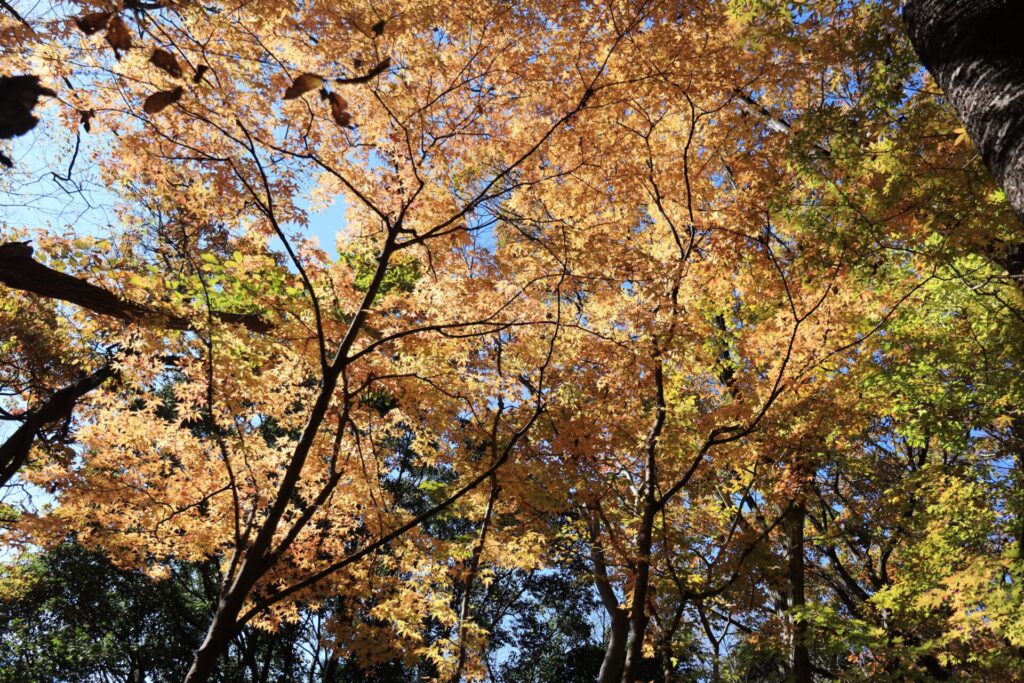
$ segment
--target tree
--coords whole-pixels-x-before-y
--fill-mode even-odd
[[[1017,96],[1024,84],[1024,58],[1013,27],[1019,25],[1024,18],[1020,4],[1004,0],[966,3],[931,0],[908,0],[904,12],[908,33],[921,59],[949,99],[992,174],[1006,192],[1007,198],[1019,216],[1024,216],[1024,143],[1024,107]]]
[[[862,656],[874,676],[951,673],[971,648],[991,654],[984,672],[1014,672],[998,648],[1018,645],[1005,577],[1017,572],[1004,529],[1020,529],[1019,474],[992,475],[1019,445],[1015,356],[999,344],[1019,336],[1019,289],[1010,282],[1021,237],[1013,216],[915,59],[895,2],[740,0],[728,2],[567,3],[366,4],[82,3],[5,17],[3,73],[32,74],[51,97],[19,114],[42,122],[9,145],[17,165],[3,178],[12,198],[27,197],[38,181],[24,147],[41,128],[68,145],[67,167],[43,177],[79,197],[91,178],[111,219],[88,230],[40,229],[18,214],[4,224],[0,263],[4,420],[14,427],[1,448],[4,483],[46,492],[41,507],[25,500],[6,525],[6,544],[57,552],[70,537],[133,580],[121,592],[148,594],[139,571],[159,581],[179,567],[209,567],[213,581],[186,681],[287,667],[309,622],[321,678],[477,680],[493,672],[495,648],[516,644],[504,676],[588,677],[598,658],[584,625],[602,612],[609,628],[597,676],[604,682],[688,677],[695,651],[712,681],[746,667],[767,677],[847,676]],[[308,237],[311,218],[333,201],[346,213],[334,256]],[[571,670],[556,668],[550,650],[566,647],[580,654]],[[942,607],[942,614],[893,606],[902,599]],[[537,643],[508,621],[538,628],[551,638]],[[1006,513],[981,515],[986,498]]]

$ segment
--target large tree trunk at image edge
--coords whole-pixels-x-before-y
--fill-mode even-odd
[[[1024,3],[1020,0],[906,0],[904,18],[911,41],[923,63],[942,89],[962,121],[969,136],[982,155],[985,164],[1003,188],[1018,216],[1024,221]]]

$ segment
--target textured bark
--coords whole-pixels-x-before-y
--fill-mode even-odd
[[[1004,189],[1018,216],[1024,221],[1024,36],[1024,3],[1019,0],[906,0],[904,18],[910,39],[921,60],[940,86],[964,124],[965,129],[982,156],[987,167]]]
[[[189,320],[176,314],[124,299],[115,294],[84,280],[50,268],[32,258],[33,249],[25,243],[9,243],[0,245],[0,282],[11,288],[74,304],[100,314],[143,325],[167,329],[191,330],[195,327]],[[213,316],[223,322],[240,324],[257,333],[266,333],[273,327],[257,315],[215,312]]]
[[[910,39],[922,62],[942,89],[962,121],[965,129],[995,179],[1003,188],[1018,217],[1024,222],[1024,36],[1024,3],[1019,0],[906,0],[904,18]],[[1007,254],[997,250],[987,255],[1005,268],[1019,291],[1024,291],[1024,248],[1016,244]],[[935,680],[949,680],[952,674],[932,656],[926,655],[918,660]],[[1024,529],[1018,521],[1017,542],[1024,542]],[[1018,458],[1016,476],[1020,492],[1021,464]]]

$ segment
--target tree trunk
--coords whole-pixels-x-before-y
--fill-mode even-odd
[[[598,683],[619,683],[622,679],[623,673],[625,668],[627,641],[630,629],[630,623],[624,612],[611,615],[611,626],[608,644],[607,644],[604,658],[600,669]]]
[[[801,503],[793,505],[787,516],[787,570],[788,584],[787,607],[791,610],[802,610],[806,603],[804,581],[804,525],[806,513],[805,506]],[[808,630],[806,621],[802,615],[791,616],[792,626],[792,640],[790,657],[791,677],[793,683],[812,683],[813,679],[807,640]]]
[[[106,365],[88,375],[82,377],[70,385],[55,392],[46,400],[30,409],[24,416],[24,422],[0,446],[0,486],[6,486],[27,462],[32,446],[41,430],[50,424],[65,420],[70,420],[78,400],[118,374],[112,366]]]
[[[1018,216],[1024,219],[1024,47],[1021,31],[1024,26],[1024,3],[1019,0],[906,0],[904,20],[912,43],[923,63],[942,89],[962,121],[969,136],[981,153],[987,167],[1003,188]]]
[[[662,670],[662,683],[672,683],[676,680],[675,671],[672,658],[673,654],[671,644],[667,638],[659,642],[658,649],[660,663]]]
[[[599,514],[593,510],[585,510],[583,514],[587,522],[590,535],[590,548],[594,574],[594,580],[600,599],[610,619],[611,627],[603,661],[600,669],[598,683],[617,683],[621,681],[625,665],[627,641],[630,625],[627,612],[619,606],[619,601],[610,579],[601,539]]]
[[[479,569],[482,554],[486,541],[489,527],[495,504],[500,491],[496,475],[491,476],[491,489],[484,517],[482,521],[480,533],[472,551],[470,564],[465,576],[458,622],[458,630],[459,648],[456,668],[450,679],[451,683],[458,683],[461,679],[465,667],[466,657],[466,625],[469,615],[473,585]]]
[[[338,676],[339,663],[337,654],[333,651],[332,651],[326,664],[323,670],[322,683],[336,683]]]
[[[639,554],[634,581],[629,623],[629,633],[624,670],[622,677],[623,683],[635,683],[643,657],[642,650],[648,619],[646,612],[647,597],[650,580],[650,559],[654,513],[653,500],[648,502],[642,517],[637,549]]]
[[[237,621],[248,590],[233,590],[234,585],[220,599],[212,621],[208,629],[205,639],[196,652],[191,666],[186,676],[185,683],[199,683],[208,681],[216,670],[218,661],[227,648],[231,640],[240,631]]]
[[[651,554],[653,539],[653,527],[658,504],[657,487],[657,447],[666,420],[667,412],[665,399],[663,366],[659,351],[655,348],[655,357],[659,360],[654,368],[657,408],[656,417],[645,443],[646,462],[642,512],[637,540],[637,557],[630,610],[630,628],[625,665],[622,677],[623,683],[634,683],[641,667],[643,643],[648,620],[646,611],[650,580]]]

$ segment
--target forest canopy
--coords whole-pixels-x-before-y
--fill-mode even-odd
[[[1024,57],[1018,44],[1023,11],[1007,0],[625,0],[578,1],[80,0],[0,3],[0,681],[503,681],[1024,681],[1024,380]]]

